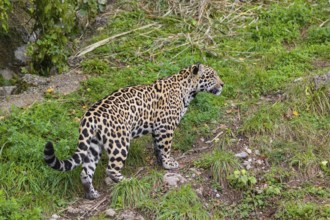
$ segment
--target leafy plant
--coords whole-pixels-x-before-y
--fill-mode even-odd
[[[228,180],[231,186],[235,188],[242,189],[248,189],[255,185],[257,182],[256,178],[253,176],[249,175],[249,173],[244,169],[240,170],[236,170],[231,174],[227,177]]]
[[[74,29],[75,25],[75,20],[74,1],[60,1],[38,0],[32,0],[30,10],[32,18],[35,20],[34,30],[38,33],[39,36],[36,42],[29,44],[27,52],[31,59],[29,63],[32,72],[37,73],[40,75],[49,75],[51,70],[55,68],[57,71],[62,72],[66,67],[66,63],[69,52],[67,45],[70,35]]]

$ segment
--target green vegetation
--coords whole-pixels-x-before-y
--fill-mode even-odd
[[[53,67],[60,72],[64,71],[66,66],[65,60],[66,61],[70,52],[68,50],[67,44],[69,40],[69,35],[74,30],[75,24],[74,0],[62,2],[60,1],[34,0],[32,5],[29,9],[31,13],[31,17],[35,19],[34,30],[36,31],[40,31],[39,35],[40,35],[35,43],[30,43],[28,48],[27,53],[31,58],[30,67],[30,72],[37,73],[40,75],[49,75]]]
[[[147,215],[159,220],[166,219],[209,219],[209,216],[205,209],[203,209],[203,206],[198,197],[190,185],[183,185],[178,189],[174,189],[168,192],[162,197],[150,200],[145,200],[140,204],[139,209],[141,209],[148,214]]]
[[[120,209],[130,208],[157,219],[217,219],[221,218],[240,219],[258,218],[271,219],[326,219],[330,217],[329,205],[330,169],[329,165],[330,151],[330,89],[329,82],[315,87],[314,78],[330,71],[329,38],[330,24],[328,20],[329,4],[327,0],[315,1],[299,0],[282,2],[266,1],[254,1],[234,4],[228,1],[211,1],[202,7],[197,0],[188,5],[185,1],[146,1],[115,1],[107,24],[83,42],[86,46],[111,36],[154,22],[155,26],[117,38],[85,55],[79,65],[85,74],[97,73],[82,83],[78,91],[68,95],[48,94],[46,100],[24,109],[13,108],[10,114],[0,118],[0,215],[7,219],[29,219],[47,217],[84,195],[79,176],[80,169],[65,173],[54,172],[43,163],[43,146],[47,140],[53,141],[59,158],[67,158],[75,149],[77,140],[79,119],[88,106],[117,89],[128,85],[147,84],[159,78],[173,74],[182,68],[198,61],[209,65],[217,70],[225,83],[223,95],[217,98],[211,94],[199,94],[192,103],[175,134],[173,149],[178,154],[191,149],[200,138],[211,139],[219,132],[223,132],[218,141],[213,143],[214,149],[189,165],[204,169],[201,179],[196,180],[206,189],[214,187],[214,182],[229,185],[221,190],[219,199],[197,194],[193,183],[180,186],[175,189],[164,190],[159,171],[143,172],[143,177],[135,177],[114,186],[111,193],[111,206]],[[124,170],[125,176],[133,177],[139,167],[154,165],[150,136],[132,141],[127,165]],[[235,153],[243,150],[243,145],[260,152],[255,158],[264,161],[263,165],[243,172],[241,162],[234,158]],[[105,176],[106,156],[97,169],[94,180],[96,189],[106,188],[103,182]],[[59,59],[66,59],[69,51],[58,50]],[[43,42],[51,47],[55,44],[49,37]],[[212,179],[207,181],[209,172]],[[47,54],[46,49],[39,54]],[[66,34],[73,30],[67,29]]]
[[[231,174],[227,177],[231,186],[235,188],[245,189],[250,188],[252,188],[257,182],[256,178],[253,176],[249,175],[249,173],[244,169],[240,170],[236,170]]]
[[[115,186],[112,191],[112,206],[118,208],[132,208],[136,207],[138,203],[144,200],[147,196],[147,189],[149,188],[147,183],[143,181],[141,181],[135,178],[133,178],[126,180],[126,179],[119,183],[115,185]]]
[[[10,0],[4,0],[0,2],[0,21],[1,29],[2,29],[7,32],[8,30],[8,13],[12,8],[12,6]]]
[[[238,160],[234,155],[233,153],[227,151],[221,150],[215,150],[215,151],[209,154],[203,156],[202,158],[195,162],[195,166],[204,168],[208,168],[211,170],[212,176],[212,177],[215,181],[220,183],[223,187],[228,185],[227,182],[227,177],[231,174],[241,166]]]

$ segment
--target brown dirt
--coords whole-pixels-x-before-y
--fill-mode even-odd
[[[48,78],[44,77],[37,76],[31,75],[26,75],[25,81],[30,85],[28,89],[24,92],[20,94],[16,95],[12,95],[4,97],[0,97],[0,111],[3,111],[5,113],[9,113],[12,106],[23,108],[31,105],[42,100],[43,100],[45,93],[54,93],[67,94],[71,93],[79,88],[80,82],[87,79],[87,75],[81,73],[81,71],[77,69],[73,69],[67,73],[52,76]]]

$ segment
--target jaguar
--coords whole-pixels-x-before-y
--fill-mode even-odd
[[[106,173],[114,182],[118,182],[124,179],[121,171],[127,158],[131,139],[150,133],[153,135],[154,147],[154,151],[158,163],[166,169],[176,169],[180,165],[170,156],[173,134],[175,129],[186,112],[189,104],[199,92],[208,92],[216,95],[220,95],[224,86],[223,82],[218,75],[216,71],[209,66],[197,63],[183,69],[176,74],[156,81],[152,84],[134,86],[122,88],[110,94],[94,104],[86,111],[81,120],[79,130],[79,138],[77,148],[70,158],[65,160],[61,160],[56,157],[54,148],[52,142],[46,142],[44,149],[44,159],[47,164],[54,169],[60,171],[67,171],[72,170],[82,164],[82,170],[80,176],[81,181],[85,191],[85,197],[88,199],[95,199],[99,197],[101,193],[94,189],[92,181],[96,166],[100,159],[103,150],[107,153],[108,161]]]

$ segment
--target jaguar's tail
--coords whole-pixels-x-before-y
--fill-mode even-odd
[[[77,150],[72,156],[72,157],[66,160],[60,160],[56,157],[53,145],[51,142],[47,142],[44,149],[44,159],[47,164],[51,167],[56,170],[63,171],[68,171],[72,170],[78,166],[81,165],[85,156],[83,152],[80,151],[78,154]]]

